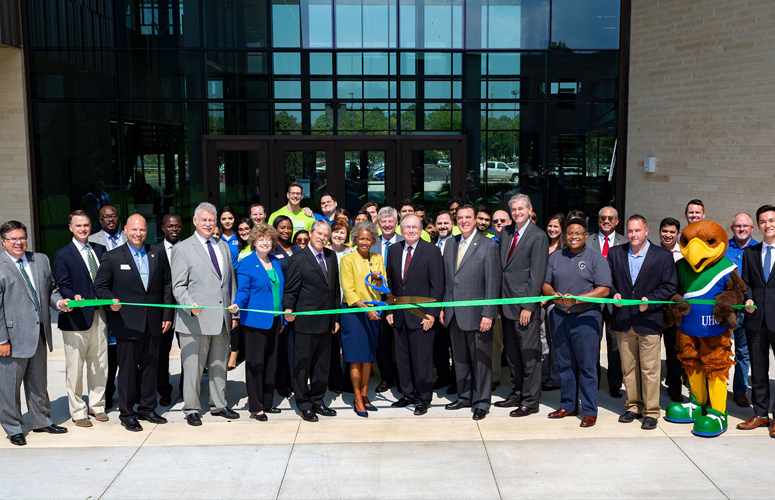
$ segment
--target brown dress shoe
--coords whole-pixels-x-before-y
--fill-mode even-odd
[[[93,426],[89,418],[84,418],[80,419],[73,419],[74,424],[79,427],[84,427],[88,428]]]
[[[558,419],[570,416],[574,416],[578,415],[578,411],[567,411],[561,408],[557,410],[548,414],[547,417],[551,419]]]
[[[738,424],[735,428],[742,430],[750,430],[769,425],[769,421],[768,417],[762,417],[755,415],[752,418],[745,422]]]
[[[494,406],[501,408],[511,407],[515,407],[519,406],[521,402],[520,399],[513,395],[511,395],[504,400],[500,401],[494,403]]]
[[[109,419],[108,415],[104,412],[100,412],[96,413],[90,413],[90,414],[93,418],[99,422],[105,422],[109,421]]]
[[[591,427],[595,425],[596,423],[597,416],[587,415],[585,415],[582,420],[580,424],[580,427]]]
[[[747,398],[746,394],[740,393],[735,393],[733,397],[734,402],[740,407],[749,407],[750,405],[749,399]]]
[[[772,421],[769,431],[769,435],[771,438],[775,438],[775,420]]]

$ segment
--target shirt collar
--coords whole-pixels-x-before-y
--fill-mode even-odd
[[[729,242],[729,246],[738,249],[743,249],[749,246],[757,244],[757,242],[752,238],[750,238],[748,243],[745,247],[741,247],[737,244],[735,239],[730,237]]]
[[[79,252],[82,252],[84,248],[88,248],[88,249],[92,250],[92,248],[88,242],[84,244],[77,240],[78,239],[73,238],[72,241],[74,245],[78,248]]]
[[[531,224],[531,220],[527,220],[525,224],[521,228],[516,231],[518,234],[520,239],[523,236],[529,224]]]
[[[651,244],[649,240],[646,240],[646,242],[643,248],[639,254],[637,255],[634,254],[631,245],[629,245],[629,250],[628,248],[629,255],[633,258],[638,258],[645,257],[648,251]]]
[[[470,247],[471,243],[477,232],[476,230],[467,238],[463,238],[461,234],[461,245],[464,240],[466,242],[466,246],[469,247]]]
[[[4,252],[7,256],[14,264],[18,266],[18,259],[11,255],[11,254],[4,250]],[[28,261],[26,256],[26,252],[22,255],[21,259],[24,266],[26,267]]]
[[[601,242],[607,238],[609,242],[609,246],[612,246],[614,240],[615,232],[612,232],[610,235],[606,236],[601,232],[598,233]]]
[[[144,244],[140,249],[139,249],[127,244],[128,247],[133,255],[135,255],[139,252],[141,256],[145,256],[147,254],[146,249]]]
[[[311,244],[308,244],[307,246],[313,254],[317,260],[319,255],[322,255],[324,260],[325,260],[325,255],[324,251],[318,252],[317,252]]]
[[[114,234],[116,235],[111,235],[104,230],[103,231],[105,234],[106,238],[110,241],[115,241],[117,244],[120,239],[121,235],[121,231],[120,229]]]
[[[217,246],[217,241],[212,238],[206,239],[199,234],[199,233],[195,231],[194,233],[201,243],[202,245],[206,245],[206,241],[210,241],[212,245]]]

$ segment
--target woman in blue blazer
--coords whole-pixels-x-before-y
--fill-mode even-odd
[[[239,262],[236,269],[238,285],[235,302],[240,308],[240,323],[244,331],[246,376],[249,409],[252,418],[262,421],[268,421],[267,413],[280,413],[280,410],[273,406],[273,399],[278,356],[277,355],[278,336],[284,327],[280,315],[251,312],[244,309],[273,310],[277,311],[282,309],[280,305],[284,286],[284,279],[279,259],[269,253],[277,244],[277,231],[267,224],[262,223],[254,226],[248,240],[253,252]]]

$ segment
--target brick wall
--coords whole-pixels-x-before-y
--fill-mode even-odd
[[[709,218],[728,228],[735,213],[745,211],[753,214],[764,203],[775,203],[775,35],[775,4],[770,0],[632,0],[631,49],[627,168],[626,214],[640,213],[652,222],[652,237],[662,217],[673,216],[685,224],[684,207],[691,198],[704,200]],[[643,173],[644,159],[647,155],[657,157],[656,173]],[[760,233],[755,229],[753,238],[760,239]]]

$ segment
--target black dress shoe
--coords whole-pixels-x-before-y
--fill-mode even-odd
[[[405,397],[402,397],[402,398],[398,400],[391,404],[391,408],[392,407],[402,408],[408,406],[413,403],[412,402],[411,400]]]
[[[375,390],[376,393],[380,393],[388,391],[392,386],[392,385],[385,381],[381,381],[378,385]]]
[[[269,408],[265,408],[263,409],[264,413],[271,414],[277,414],[281,413],[281,410],[275,407],[271,407]]]
[[[142,420],[150,422],[154,424],[163,424],[167,423],[167,419],[159,415],[155,412],[150,412],[152,413],[138,415],[138,420]]]
[[[679,391],[668,391],[668,397],[669,395],[671,401],[674,402],[682,402],[685,400],[684,399],[681,392]]]
[[[453,402],[445,405],[445,409],[448,410],[456,410],[465,408],[469,408],[472,406],[468,403],[466,403],[459,400],[457,400]]]
[[[520,405],[521,401],[518,397],[514,395],[509,395],[505,400],[499,401],[494,403],[494,406],[501,408],[516,407]]]
[[[257,421],[264,422],[268,421],[268,417],[267,417],[266,413],[263,413],[259,414],[251,415],[251,417],[256,419]]]
[[[286,389],[284,390],[278,390],[278,395],[279,395],[284,398],[288,398],[292,395],[292,391]]]
[[[68,432],[67,428],[52,424],[45,427],[34,429],[33,428],[33,432],[40,433],[60,434]]]
[[[619,417],[618,421],[621,423],[630,423],[635,420],[638,419],[642,418],[643,414],[637,413],[637,414],[633,412],[628,410],[623,414]]]
[[[132,418],[125,421],[121,421],[121,425],[130,431],[135,432],[139,432],[143,430],[142,426],[139,424],[138,419]]]
[[[427,413],[428,409],[427,405],[424,404],[426,403],[417,403],[415,407],[414,414],[415,416],[423,415]]]
[[[642,422],[641,429],[647,430],[651,430],[656,429],[657,425],[657,419],[652,417],[645,417]]]
[[[487,413],[485,410],[481,409],[475,409],[473,415],[473,420],[481,420],[485,418]]]
[[[537,413],[538,413],[539,409],[538,407],[533,408],[522,405],[521,404],[518,408],[510,412],[508,416],[515,417],[522,417]]]
[[[27,444],[24,434],[20,433],[12,435],[9,436],[10,443],[17,446],[23,446]]]
[[[301,416],[303,420],[310,422],[316,422],[319,420],[317,416],[312,409],[309,409],[301,411]]]
[[[185,419],[186,419],[187,423],[192,426],[201,426],[202,422],[200,417],[198,413],[193,413],[186,415]]]
[[[617,399],[622,397],[622,393],[621,389],[615,388],[613,388],[609,390],[611,397],[616,398],[618,398]]]
[[[314,405],[312,408],[313,412],[320,415],[328,417],[332,417],[337,415],[336,411],[326,406],[322,405]]]
[[[216,412],[209,412],[214,416],[219,416],[228,419],[239,419],[240,415],[236,412],[228,408],[224,408]]]

